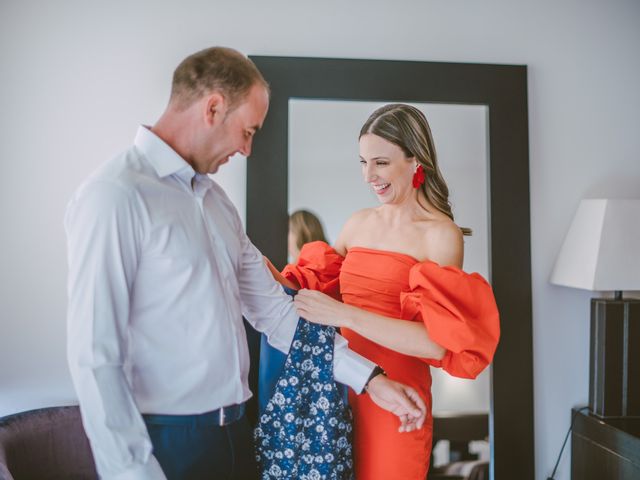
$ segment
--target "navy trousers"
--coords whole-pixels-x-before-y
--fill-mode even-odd
[[[168,480],[252,480],[257,478],[257,468],[251,428],[245,414],[233,423],[223,426],[217,425],[207,414],[199,415],[174,416],[168,415],[143,415],[153,446],[153,454],[159,462]]]

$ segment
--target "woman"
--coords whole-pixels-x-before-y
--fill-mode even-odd
[[[381,366],[390,378],[414,387],[431,408],[429,365],[441,367],[454,376],[474,378],[491,362],[499,337],[498,313],[490,286],[480,275],[462,272],[463,234],[471,233],[454,224],[445,181],[439,170],[433,141],[427,120],[419,110],[408,105],[392,104],[376,110],[361,129],[359,143],[363,177],[379,200],[381,206],[356,212],[347,222],[333,248],[322,242],[310,243],[303,247],[296,265],[287,265],[282,274],[286,285],[301,289],[295,300],[300,315],[312,322],[339,327],[353,349]],[[398,433],[398,420],[374,404],[368,396],[350,393],[349,400],[354,416],[355,473],[358,480],[400,478],[405,480],[425,478],[429,467],[432,433],[431,413],[423,427],[408,433]]]

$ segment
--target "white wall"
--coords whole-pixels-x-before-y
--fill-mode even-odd
[[[154,122],[167,100],[171,71],[186,54],[213,44],[229,45],[250,54],[260,54],[527,64],[529,68],[532,244],[535,373],[536,477],[541,480],[549,474],[565,432],[571,406],[586,403],[588,379],[588,303],[591,293],[551,286],[548,277],[565,232],[580,199],[586,196],[640,196],[640,54],[640,4],[635,0],[534,1],[486,0],[482,2],[407,0],[400,2],[354,0],[349,2],[249,1],[109,2],[4,0],[0,5],[0,224],[2,228],[0,259],[0,414],[68,400],[71,395],[64,359],[65,313],[65,242],[61,223],[65,204],[74,187],[102,161],[130,144],[138,122]],[[243,165],[238,165],[224,179],[235,200],[244,198]],[[569,464],[565,457],[559,478],[569,478]],[[35,396],[21,397],[23,389],[31,389]]]

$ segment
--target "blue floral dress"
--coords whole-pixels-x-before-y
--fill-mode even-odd
[[[333,377],[333,353],[335,328],[313,324],[300,319],[284,368],[276,384],[275,390],[259,419],[259,423],[254,432],[257,458],[262,479],[339,480],[353,480],[352,441],[352,418],[351,411]]]

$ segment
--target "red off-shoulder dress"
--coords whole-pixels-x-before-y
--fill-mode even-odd
[[[423,322],[431,339],[447,350],[443,360],[424,359],[401,354],[377,344],[344,327],[340,333],[349,341],[349,347],[382,367],[391,379],[409,385],[419,392],[428,407],[427,420],[422,429],[408,433],[398,433],[398,418],[374,404],[368,395],[350,392],[349,400],[354,414],[354,458],[356,480],[425,479],[428,470],[432,443],[431,384],[430,365],[440,367],[456,377],[474,378],[491,362],[499,337],[499,317],[491,287],[479,274],[468,274],[456,267],[442,267],[431,261],[420,262],[406,254],[360,247],[351,247],[344,258],[325,242],[312,242],[303,247],[296,265],[288,265],[282,272],[285,278],[295,281],[303,288],[318,290],[359,308],[388,317]]]

